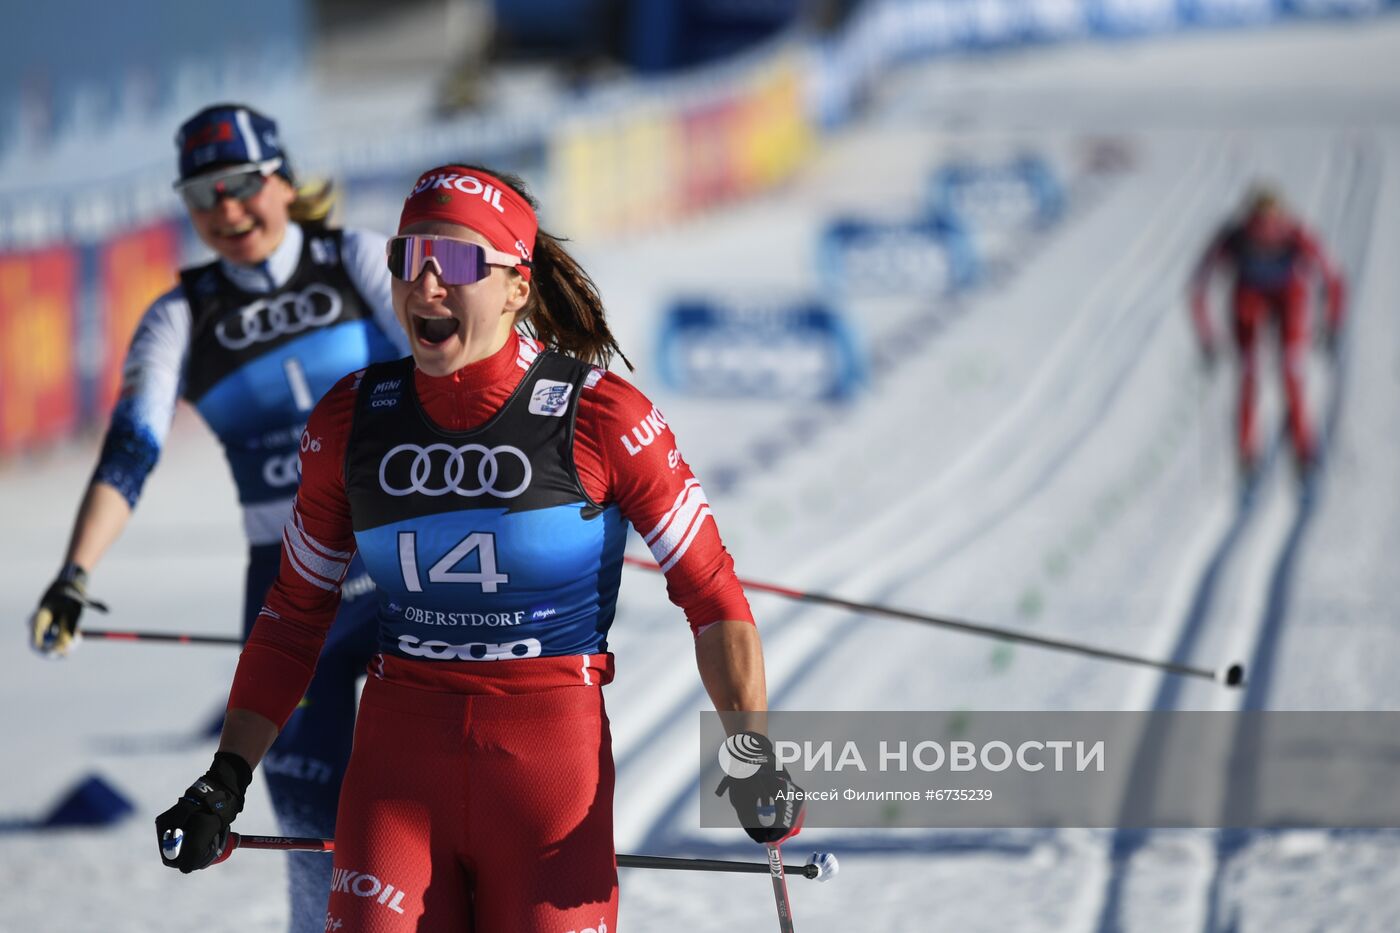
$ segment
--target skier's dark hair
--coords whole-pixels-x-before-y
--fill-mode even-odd
[[[607,323],[604,306],[595,283],[563,246],[563,240],[539,228],[532,257],[530,297],[518,320],[519,325],[530,335],[548,346],[581,360],[606,368],[615,355],[630,369],[635,369],[619,346]],[[463,168],[490,174],[511,188],[533,208],[538,211],[538,202],[519,175],[461,161],[441,168]]]

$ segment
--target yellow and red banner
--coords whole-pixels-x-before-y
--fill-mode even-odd
[[[807,111],[804,91],[806,72],[802,55],[790,51],[698,92],[677,94],[674,99],[643,98],[636,105],[604,114],[582,116],[551,139],[551,174],[558,184],[556,201],[561,233],[569,236],[620,233],[656,226],[733,199],[753,194],[790,176],[808,154],[816,131]]]
[[[123,363],[133,334],[145,310],[155,298],[172,287],[179,268],[179,241],[177,224],[166,222],[114,237],[101,247],[98,271],[99,279],[98,298],[103,331],[102,362],[96,394],[95,411],[99,418],[106,416],[114,405],[120,386]]]
[[[60,247],[35,252],[0,255],[0,456],[67,436],[75,427],[79,414],[76,360],[76,324],[79,264],[75,249]]]

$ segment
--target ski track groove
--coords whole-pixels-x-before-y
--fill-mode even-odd
[[[1315,510],[1317,489],[1325,478],[1326,453],[1338,418],[1346,370],[1344,357],[1337,367],[1337,379],[1329,398],[1320,438],[1321,462],[1282,538],[1264,540],[1258,549],[1278,548],[1270,571],[1263,575],[1267,594],[1262,623],[1255,631],[1248,653],[1247,680],[1241,699],[1241,709],[1264,709],[1270,676],[1269,664],[1287,609],[1288,583],[1301,542]],[[1272,475],[1279,467],[1284,439],[1275,431],[1251,489],[1245,492],[1234,516],[1201,573],[1171,656],[1174,661],[1189,661],[1199,639],[1208,628],[1218,590],[1231,562],[1245,555],[1237,551],[1252,522],[1261,521],[1266,482],[1272,480],[1275,487],[1282,480]],[[1124,891],[1135,855],[1146,847],[1152,833],[1139,830],[1114,830],[1107,852],[1110,870],[1095,929],[1100,933],[1117,933],[1123,929]],[[1241,846],[1241,834],[1218,833],[1214,847],[1215,863],[1207,883],[1204,933],[1217,931],[1219,891],[1230,856]],[[1349,234],[1346,246],[1337,250],[1341,256],[1354,259],[1343,267],[1354,282],[1362,282],[1372,217],[1369,212],[1365,222],[1342,231],[1329,230],[1329,241],[1338,242],[1341,234]],[[1346,196],[1325,203],[1342,205],[1329,227],[1345,222],[1366,176],[1362,153],[1347,152],[1349,173],[1340,181]],[[1139,746],[1129,786],[1150,791],[1159,744],[1144,740]],[[1180,679],[1162,674],[1152,710],[1170,710],[1178,707],[1185,686]],[[1374,211],[1374,197],[1379,184],[1379,173],[1364,199]],[[1359,287],[1351,298],[1353,308],[1359,307]],[[1334,144],[1327,155],[1335,156],[1340,145]],[[1231,917],[1228,929],[1234,929],[1238,919]]]
[[[702,697],[699,688],[692,687],[668,705],[667,712],[655,717],[650,725],[641,731],[641,735],[619,751],[617,759],[619,771],[623,770],[682,715],[693,710]],[[766,647],[774,648],[797,618],[813,611],[809,606],[789,605],[777,613],[770,614],[764,624]],[[839,581],[841,575],[846,569],[843,565],[832,568],[814,568],[805,572],[793,571],[795,578],[785,581],[794,586],[793,579],[820,579],[826,581],[825,588],[831,589],[832,581]],[[882,514],[868,516],[871,522],[904,518],[908,504],[891,504]],[[831,563],[830,557],[841,557],[828,550],[805,562],[810,564]],[[884,531],[871,532],[868,528],[861,531],[869,537],[881,540]],[[954,323],[963,313],[948,315],[948,323]],[[972,296],[967,300],[989,300],[984,296]],[[923,317],[927,312],[915,312],[911,317]],[[975,480],[977,470],[969,470],[969,476]],[[1029,396],[1023,393],[1020,404]],[[752,468],[744,468],[744,472],[750,472]],[[774,650],[773,655],[782,653]],[[1142,240],[1149,238],[1144,234]]]
[[[1338,356],[1335,381],[1329,398],[1321,434],[1319,467],[1304,490],[1298,510],[1269,579],[1267,602],[1250,662],[1251,676],[1246,684],[1240,708],[1247,711],[1264,711],[1273,682],[1275,655],[1288,614],[1292,583],[1304,539],[1323,501],[1328,455],[1338,427],[1349,382],[1348,347],[1350,340],[1345,340]],[[1382,184],[1383,164],[1380,154],[1368,151],[1364,141],[1357,144],[1352,188],[1339,210],[1339,223],[1364,212],[1364,218],[1339,232],[1349,234],[1348,241],[1337,253],[1352,260],[1343,267],[1356,285],[1350,299],[1354,312],[1364,307],[1361,301],[1375,220],[1377,198]],[[1207,892],[1208,912],[1203,925],[1203,933],[1238,931],[1241,920],[1240,907],[1227,911],[1222,901],[1227,869],[1255,833],[1250,831],[1219,830],[1215,838],[1215,867]],[[1245,760],[1250,785],[1258,782],[1258,761]],[[1357,324],[1353,318],[1344,334],[1350,335]]]
[[[1242,541],[1246,540],[1255,518],[1263,511],[1260,507],[1273,491],[1274,467],[1280,447],[1280,435],[1275,431],[1269,434],[1267,449],[1258,472],[1235,507],[1234,514],[1204,566],[1194,587],[1188,610],[1176,632],[1170,658],[1178,663],[1190,660],[1207,625],[1219,589]],[[1111,833],[1107,854],[1110,869],[1094,929],[1099,933],[1116,933],[1123,928],[1124,887],[1128,882],[1134,856],[1146,847],[1150,838],[1150,831],[1117,829]],[[1152,793],[1161,743],[1154,740],[1157,728],[1150,722],[1135,754],[1125,799]],[[1155,676],[1157,686],[1150,710],[1169,710],[1177,707],[1186,685],[1178,678],[1163,674]],[[1327,178],[1326,171],[1316,177]]]
[[[1190,256],[1196,243],[1195,210],[1183,210],[1184,201],[1172,196],[1161,200],[1169,229],[1166,247],[1157,224],[1144,224],[1133,248],[1123,252],[1113,275],[1103,277],[1085,303],[1074,327],[1068,330],[1024,392],[970,450],[1002,468],[989,477],[988,465],[969,455],[956,462],[935,485],[940,492],[949,481],[947,473],[961,473],[982,492],[1002,478],[1012,490],[985,498],[1001,500],[968,520],[954,539],[932,553],[932,560],[886,562],[874,600],[884,601],[907,584],[912,576],[925,573],[971,545],[1035,498],[1101,424],[1105,412],[1120,399],[1119,389],[1147,351],[1167,316],[1158,306],[1165,293],[1167,305],[1175,306],[1181,256]],[[672,799],[646,833],[643,847],[650,851],[737,851],[688,834],[671,832],[679,814],[699,789],[694,779]],[[1206,153],[1198,150],[1196,167],[1180,176],[1177,186],[1188,190],[1193,208],[1208,207],[1214,188],[1201,184],[1201,178],[1225,170],[1216,187],[1234,187],[1242,169],[1228,159],[1231,139],[1214,140]],[[856,619],[836,623],[838,629],[810,649],[770,697],[772,708],[780,708],[805,682],[822,654],[837,650],[857,636],[868,620]],[[917,841],[965,851],[984,850],[1025,853],[1054,834],[1048,831],[956,834],[954,839],[924,838]],[[1079,422],[1070,429],[1049,432],[1066,442],[1048,451],[1023,442],[1031,424],[1045,422],[1034,402],[1045,397],[1063,398],[1077,389],[1089,402],[1065,406],[1065,420]],[[1105,379],[1087,380],[1075,363],[1089,342],[1092,358],[1122,361]],[[861,851],[914,852],[927,849],[922,845],[842,836],[842,847],[859,847]],[[905,502],[882,518],[901,518],[929,514],[930,505]],[[932,544],[916,536],[900,551],[915,555],[929,554]],[[1091,311],[1100,301],[1118,309],[1106,327]],[[1135,260],[1149,244],[1158,261],[1144,270]],[[796,606],[782,618],[784,632],[806,610]],[[949,501],[969,491],[953,487],[946,492]],[[947,534],[936,522],[929,537]],[[694,696],[681,713],[692,711],[699,696]],[[881,529],[874,540],[888,540],[888,531]],[[1079,331],[1089,331],[1089,337],[1074,341]],[[1125,274],[1133,277],[1118,287]]]
[[[841,836],[841,850],[853,853],[922,854],[932,846],[946,852],[990,852],[1024,856],[1055,834],[1051,831],[1023,833],[946,833],[937,838],[893,840],[879,836]],[[1203,570],[1177,640],[1174,660],[1188,660],[1202,622],[1209,614],[1219,580],[1254,511],[1254,499],[1240,507]],[[719,844],[699,837],[670,831],[687,799],[700,789],[693,783],[675,798],[647,832],[644,845],[650,850],[684,851],[699,854],[732,854],[745,852],[743,845]],[[1020,491],[1021,495],[986,519],[986,526],[966,529],[956,546],[944,548],[931,564],[939,563],[985,533],[1033,497],[1066,462],[1102,416],[1102,407],[1076,435],[1073,442],[1042,466],[1036,481]],[[1286,539],[1287,545],[1270,574],[1269,618],[1273,627],[1281,624],[1286,605],[1286,581],[1289,567],[1311,516],[1311,508],[1297,516]],[[834,650],[857,636],[868,619],[839,623],[839,632],[795,666],[795,673],[773,692],[773,707],[782,708],[786,700],[802,686],[819,653]],[[1261,630],[1250,659],[1251,689],[1261,700],[1267,676],[1256,681],[1262,660],[1269,654],[1267,633]],[[1104,908],[1098,930],[1117,930],[1116,899],[1107,895],[1100,903]],[[1163,701],[1172,706],[1180,690],[1175,678],[1167,677],[1158,692],[1158,709]],[[1121,890],[1127,861],[1109,859],[1109,887]],[[1324,444],[1329,441],[1340,403],[1339,392],[1331,394]],[[1280,436],[1274,434],[1260,481],[1279,459]],[[908,580],[887,578],[880,595],[887,598]],[[1211,904],[1216,900],[1215,889],[1226,867],[1221,857],[1211,883]],[[800,607],[784,614],[782,628],[787,629],[803,611]],[[1110,396],[1131,369],[1135,359],[1112,380]],[[1360,279],[1364,263],[1347,263],[1347,273]],[[1116,322],[1115,333],[1122,333],[1132,316],[1125,313]],[[1157,284],[1162,269],[1139,281]],[[1157,330],[1155,321],[1144,334],[1147,343]],[[1352,198],[1356,195],[1356,178],[1350,178]],[[1137,306],[1143,299],[1135,299],[1124,304]],[[1360,233],[1362,248],[1366,244],[1364,231]],[[1102,338],[1104,343],[1117,343],[1110,337]],[[909,551],[920,551],[918,542]]]

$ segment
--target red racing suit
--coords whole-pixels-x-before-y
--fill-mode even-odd
[[[617,886],[612,834],[613,763],[600,687],[612,679],[612,655],[552,656],[480,661],[396,656],[382,645],[363,694],[352,757],[343,789],[327,929],[343,933],[455,930],[616,933]],[[719,620],[753,621],[751,612],[698,484],[659,412],[637,389],[611,374],[596,370],[578,396],[572,466],[592,502],[615,505],[645,537],[666,574],[669,597],[682,608],[695,634]],[[302,696],[339,600],[339,580],[356,548],[346,484],[346,447],[356,403],[357,374],[345,378],[321,400],[310,416],[302,446],[302,482],[286,529],[280,573],[241,656],[228,704],[283,724]],[[483,425],[507,404],[541,347],[514,334],[500,352],[446,377],[431,377],[414,368],[413,390],[431,422],[459,432]]]
[[[1296,220],[1281,216],[1264,216],[1228,225],[1215,237],[1198,265],[1192,281],[1191,307],[1200,346],[1213,356],[1216,344],[1205,299],[1210,279],[1217,269],[1229,269],[1234,275],[1232,298],[1233,335],[1241,360],[1237,431],[1240,462],[1251,465],[1259,456],[1256,419],[1258,341],[1262,330],[1269,325],[1278,329],[1282,345],[1282,366],[1289,435],[1299,463],[1310,464],[1315,454],[1315,440],[1307,413],[1303,377],[1309,341],[1308,298],[1309,272],[1315,272],[1322,279],[1326,292],[1325,324],[1330,338],[1340,329],[1344,312],[1345,283],[1312,234]]]

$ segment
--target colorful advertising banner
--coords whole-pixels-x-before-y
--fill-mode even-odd
[[[557,184],[561,229],[570,236],[629,232],[652,227],[764,189],[790,176],[810,151],[814,128],[808,116],[803,88],[807,72],[802,55],[789,51],[699,93],[668,99],[653,97],[618,112],[581,117],[555,135],[550,148],[551,173]]]
[[[681,206],[677,200],[678,185],[676,178],[680,165],[679,155],[684,145],[674,121],[664,112],[643,111],[631,118],[624,131],[621,157],[626,179],[633,196],[628,199],[631,211],[622,221],[632,229],[670,221],[678,214]]]
[[[78,402],[75,346],[78,261],[74,249],[56,248],[35,252],[0,255],[0,457],[66,436],[74,429],[78,415]]]
[[[687,211],[694,212],[723,201],[739,193],[738,178],[735,170],[738,153],[736,125],[740,108],[731,98],[688,110],[681,117],[684,135],[684,205]]]
[[[176,222],[166,222],[112,238],[102,246],[100,254],[98,296],[103,331],[102,348],[102,364],[97,388],[95,413],[99,419],[107,417],[119,391],[123,363],[131,338],[144,311],[156,297],[174,285],[179,266],[179,231]]]
[[[741,188],[747,191],[765,187],[779,182],[795,171],[812,147],[814,130],[808,115],[805,96],[805,72],[793,61],[788,61],[765,78],[753,93],[745,97],[738,119],[734,156]]]

